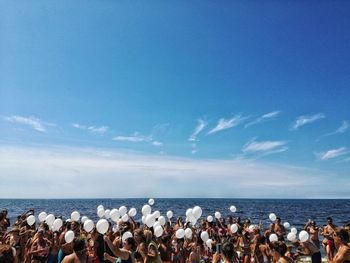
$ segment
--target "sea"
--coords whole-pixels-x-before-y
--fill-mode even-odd
[[[319,227],[326,224],[328,215],[332,217],[335,225],[342,226],[350,222],[350,199],[253,199],[217,199],[197,198],[193,199],[183,198],[154,198],[155,201],[151,211],[159,210],[162,215],[166,216],[166,212],[170,210],[174,212],[174,218],[180,216],[185,218],[186,210],[195,206],[201,206],[203,213],[201,218],[205,218],[209,215],[214,216],[215,212],[220,212],[223,218],[231,215],[243,219],[249,218],[253,224],[261,224],[267,228],[270,223],[269,214],[274,213],[281,218],[282,223],[289,222],[292,227],[296,227],[299,231],[309,219],[314,219]],[[97,206],[103,205],[105,209],[119,208],[121,206],[125,206],[129,209],[133,207],[138,211],[134,219],[141,222],[141,210],[143,206],[148,203],[148,199],[139,198],[133,199],[125,199],[0,199],[0,210],[7,209],[8,211],[11,224],[15,222],[17,216],[30,209],[34,209],[36,217],[42,211],[63,217],[63,219],[68,219],[73,211],[78,211],[81,216],[86,216],[95,221],[99,219],[97,215]],[[234,205],[238,211],[232,213],[229,208]]]

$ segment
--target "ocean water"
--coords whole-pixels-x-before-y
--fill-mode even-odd
[[[300,229],[310,219],[316,220],[318,226],[325,224],[327,216],[332,216],[335,224],[340,226],[350,222],[350,200],[312,199],[203,199],[166,199],[162,198],[155,199],[155,203],[152,207],[152,211],[159,210],[163,216],[168,210],[172,210],[175,217],[180,216],[184,218],[186,210],[197,205],[201,207],[203,211],[202,217],[213,215],[218,210],[224,218],[229,215],[238,216],[243,219],[250,218],[254,224],[262,223],[266,228],[270,222],[269,219],[269,213],[273,212],[282,219],[282,222],[288,221],[291,225]],[[123,205],[129,209],[134,206],[137,210],[137,214],[134,220],[141,221],[141,207],[148,202],[148,199],[26,199],[0,199],[0,209],[8,209],[11,225],[17,216],[29,209],[35,209],[36,216],[42,211],[52,213],[56,216],[62,216],[66,219],[70,217],[71,212],[77,210],[82,216],[86,216],[94,220],[98,219],[96,212],[97,206],[101,204],[107,209],[118,208]],[[229,209],[230,205],[235,205],[238,211],[232,214]]]

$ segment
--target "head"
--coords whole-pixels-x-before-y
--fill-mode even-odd
[[[74,240],[73,245],[73,249],[76,254],[81,254],[85,253],[86,246],[85,241],[83,238],[78,238]]]
[[[14,262],[14,260],[13,251],[11,246],[6,244],[0,244],[0,262],[5,263],[10,263]]]
[[[225,242],[222,246],[222,254],[225,258],[230,259],[232,259],[234,256],[234,247],[232,242]]]
[[[345,244],[349,243],[349,235],[348,231],[342,228],[341,229],[337,229],[335,234],[334,236],[335,244],[336,242],[339,246],[341,244]]]
[[[123,246],[126,250],[133,251],[136,249],[136,243],[133,237],[131,237],[127,238],[123,243]]]
[[[276,223],[279,224],[281,223],[281,218],[279,217],[276,218]]]
[[[332,217],[327,217],[327,223],[329,224],[333,224],[333,220]]]

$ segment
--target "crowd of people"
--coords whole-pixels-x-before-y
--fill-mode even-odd
[[[137,262],[150,263],[198,263],[203,262],[226,263],[235,262],[246,263],[255,262],[260,263],[277,262],[282,263],[295,262],[304,256],[310,256],[313,263],[321,262],[321,249],[323,249],[328,261],[333,263],[350,262],[349,228],[345,227],[339,228],[333,224],[332,218],[327,218],[327,224],[319,228],[314,220],[310,220],[303,229],[309,233],[309,238],[305,241],[298,240],[288,241],[287,232],[279,217],[265,230],[261,225],[252,226],[250,220],[231,217],[217,219],[210,222],[204,219],[194,226],[180,217],[173,222],[169,220],[162,226],[163,231],[160,236],[154,234],[154,228],[135,221],[130,217],[126,222],[119,220],[117,229],[110,221],[106,234],[100,234],[95,227],[88,233],[84,228],[82,223],[78,221],[65,221],[58,231],[53,231],[44,221],[39,224],[28,225],[27,218],[35,212],[30,210],[17,217],[16,221],[11,226],[7,211],[0,211],[0,263],[20,263],[71,263],[95,263],[110,262],[133,263]],[[178,229],[191,229],[192,235],[181,238],[175,237]],[[74,231],[74,238],[72,242],[66,242],[65,235],[68,231]],[[201,235],[205,231],[213,242],[209,244],[203,240]],[[122,239],[124,232],[131,232],[132,236]],[[271,241],[271,234],[277,235],[277,240]],[[233,231],[232,224],[237,226],[237,230]]]

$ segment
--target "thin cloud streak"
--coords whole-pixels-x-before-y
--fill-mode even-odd
[[[188,141],[197,141],[197,137],[200,132],[203,131],[203,130],[207,125],[208,124],[201,119],[200,119],[197,121],[198,123],[194,131],[188,139]]]
[[[242,117],[241,115],[237,115],[229,119],[225,119],[223,118],[219,119],[218,123],[217,123],[216,127],[215,127],[206,134],[208,135],[213,134],[221,131],[235,127],[242,123],[248,117]]]
[[[150,143],[154,146],[159,147],[163,146],[163,143],[159,141],[155,140],[150,136],[146,136],[142,135],[137,132],[130,136],[116,136],[111,139],[115,141],[128,142],[136,143],[145,142]]]
[[[4,118],[6,121],[17,124],[25,125],[30,127],[37,131],[42,132],[46,132],[47,130],[45,126],[44,122],[37,118],[32,116],[31,117],[27,117],[16,115],[12,115],[14,116],[9,116]],[[53,126],[52,124],[51,126]]]
[[[258,118],[253,121],[246,124],[245,127],[246,128],[250,126],[265,122],[269,120],[275,119],[276,117],[280,115],[281,112],[279,111],[273,111],[268,113],[267,113]]]
[[[107,132],[109,128],[108,126],[98,126],[100,127],[94,126],[88,126],[77,123],[73,123],[72,126],[73,127],[77,129],[86,130],[94,134],[103,134]]]
[[[341,125],[338,129],[333,132],[325,134],[320,136],[316,141],[319,141],[321,138],[331,136],[338,134],[340,134],[344,133],[348,130],[349,126],[349,122],[347,120],[343,120]]]
[[[272,151],[277,153],[280,152],[287,150],[287,148],[281,146],[285,146],[287,142],[283,141],[262,141],[258,142],[254,140],[250,142],[249,142],[243,146],[242,151],[242,152],[246,153],[265,152],[270,152]]]
[[[325,152],[317,153],[317,155],[319,159],[324,161],[325,160],[333,159],[346,154],[349,152],[346,147],[339,147],[341,148],[333,149],[329,150]]]
[[[319,114],[311,115],[306,115],[300,116],[297,118],[292,126],[292,130],[297,130],[301,127],[305,125],[310,124],[317,121],[322,119],[326,117],[325,116],[323,113],[317,113]]]

